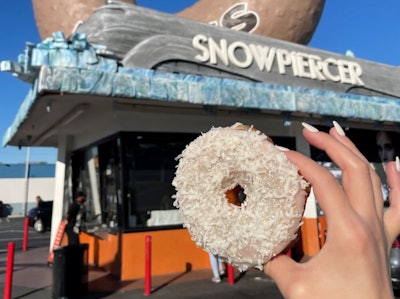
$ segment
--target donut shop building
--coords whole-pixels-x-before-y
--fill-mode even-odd
[[[332,126],[332,120],[338,121],[373,161],[378,161],[375,151],[375,133],[379,130],[395,131],[399,129],[400,110],[398,68],[311,48],[301,45],[202,24],[126,4],[109,4],[99,9],[67,39],[60,31],[37,45],[29,44],[18,62],[2,61],[1,69],[15,74],[33,86],[3,138],[3,145],[56,147],[58,151],[52,227],[52,243],[59,223],[76,192],[82,189],[87,195],[86,223],[80,241],[89,244],[89,262],[108,271],[122,281],[144,277],[145,237],[152,236],[153,275],[184,272],[190,264],[192,270],[209,268],[208,253],[195,245],[183,224],[179,212],[173,205],[175,191],[171,183],[175,174],[176,158],[188,143],[214,126],[228,126],[238,122],[251,125],[270,136],[279,145],[300,151],[322,162],[330,163],[323,154],[311,148],[303,138],[301,122],[305,121],[323,130]],[[305,212],[301,245],[302,255],[314,255],[320,247],[315,199],[310,199]],[[125,12],[126,20],[115,14],[114,5]],[[129,24],[129,35],[116,24]],[[153,24],[151,33],[143,24]]]

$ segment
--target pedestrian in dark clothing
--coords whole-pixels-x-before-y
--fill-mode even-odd
[[[86,195],[82,192],[78,192],[74,201],[70,206],[67,213],[66,218],[67,222],[68,222],[66,226],[65,231],[68,237],[68,245],[79,245],[79,235],[82,217],[82,212],[84,204],[86,200]]]

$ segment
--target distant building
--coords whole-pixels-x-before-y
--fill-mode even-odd
[[[24,216],[26,212],[25,210],[25,201],[27,200],[27,210],[36,205],[35,196],[40,195],[45,201],[49,200],[53,200],[54,194],[55,170],[55,164],[39,163],[30,163],[28,175],[26,179],[26,163],[19,163],[17,164],[0,164],[0,199],[5,205],[9,205],[7,211],[11,212],[10,216]],[[26,190],[28,190],[27,194],[27,199],[26,197]]]

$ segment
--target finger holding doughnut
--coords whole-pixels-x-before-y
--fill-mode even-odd
[[[355,154],[365,161],[365,162],[369,162],[349,138],[348,139],[345,133],[345,132],[338,122],[334,121],[333,122],[333,127],[329,130],[329,134],[338,141],[347,147]]]
[[[343,213],[347,213],[352,210],[350,205],[342,188],[337,180],[331,172],[311,159],[296,151],[285,152],[285,153],[289,160],[299,168],[299,171],[309,183],[313,186],[313,190],[320,206],[327,216],[327,221],[338,220],[343,217]]]
[[[348,223],[344,220],[353,218],[354,213],[349,203],[346,199],[346,195],[338,182],[331,172],[308,157],[296,151],[287,151],[285,154],[291,162],[298,166],[300,172],[304,177],[313,187],[314,193],[318,199],[319,203],[325,212],[328,222],[329,232],[327,242],[325,246],[329,246],[328,242],[333,237],[338,236],[348,227]],[[304,268],[307,264],[298,264],[286,256],[282,255],[273,259],[266,264],[264,268],[264,272],[275,280],[279,287],[283,292],[292,288],[293,281],[298,280],[298,277],[303,275]]]
[[[326,215],[329,229],[326,242],[319,252],[306,262],[302,263],[296,263],[284,256],[272,259],[263,269],[274,279],[285,298],[337,298],[339,291],[342,298],[393,298],[389,275],[387,256],[390,244],[385,240],[387,235],[395,236],[398,232],[399,220],[395,224],[396,218],[400,220],[400,189],[395,188],[391,196],[391,202],[395,202],[385,215],[386,231],[381,218],[377,216],[374,191],[376,183],[368,163],[349,140],[344,136],[332,131],[328,134],[307,126],[303,133],[309,143],[326,152],[331,159],[339,166],[343,173],[341,186],[329,171],[307,157],[297,152],[291,151],[284,152],[288,159],[298,167],[300,172],[313,187],[314,192]],[[395,172],[393,162],[389,167],[388,177],[390,184],[400,186],[400,173]],[[361,187],[363,198],[356,192]]]
[[[339,141],[331,135],[319,131],[315,128],[305,124],[305,128],[303,134],[307,141],[312,145],[326,152],[327,154],[332,160],[342,171],[342,184],[348,200],[355,211],[366,219],[372,219],[373,217],[377,217],[375,198],[376,194],[375,191],[377,182],[373,179],[371,174],[372,170],[366,160],[343,143],[347,138],[347,137],[342,136],[342,142]]]
[[[346,136],[345,132],[342,128],[338,122],[334,121],[333,122],[334,127],[330,129],[329,134],[347,147],[354,153],[363,160],[370,165],[370,172],[373,183],[373,191],[375,200],[376,210],[380,218],[384,217],[383,216],[383,201],[381,187],[381,181],[379,177],[369,162],[350,139]]]

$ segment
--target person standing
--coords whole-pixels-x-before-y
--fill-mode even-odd
[[[216,255],[212,254],[214,253],[209,252],[210,263],[212,268],[213,275],[212,282],[216,283],[220,283],[221,281],[221,276],[224,276],[225,274],[221,258]]]
[[[43,201],[41,197],[42,196],[37,195],[39,196],[36,196],[35,200],[37,203],[37,207],[41,207],[40,206]]]
[[[78,192],[73,203],[70,205],[66,216],[67,224],[65,228],[65,231],[68,237],[68,245],[79,245],[79,235],[82,217],[82,212],[86,199],[86,195],[82,192]]]

